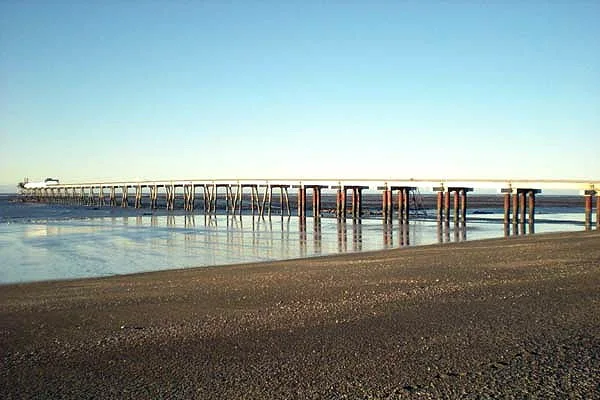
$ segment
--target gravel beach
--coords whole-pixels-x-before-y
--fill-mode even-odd
[[[4,399],[110,398],[123,399],[393,399],[600,398],[600,231],[535,235],[256,264],[178,270],[107,278],[0,286],[0,397]]]

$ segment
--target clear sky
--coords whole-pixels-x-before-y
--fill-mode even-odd
[[[0,184],[13,186],[24,177],[36,180],[51,176],[69,182],[109,179],[268,178],[555,178],[600,179],[600,1],[446,1],[147,1],[6,1],[0,2]]]

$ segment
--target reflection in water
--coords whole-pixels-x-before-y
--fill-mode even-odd
[[[362,251],[362,222],[360,219],[354,218],[352,221],[353,243],[352,241],[353,247],[353,251]]]
[[[400,225],[399,232],[399,236],[400,246],[409,246],[410,244],[410,233],[409,224],[407,223],[403,223]]]
[[[445,223],[437,223],[437,233],[438,243],[444,243],[459,242],[467,240],[467,223],[462,223],[454,224],[452,228],[451,228],[449,223],[443,222]]]
[[[173,214],[168,215],[146,214],[130,216],[120,216],[0,225],[0,236],[8,246],[0,246],[0,257],[4,262],[0,267],[0,278],[5,282],[25,280],[62,279],[130,273],[169,268],[227,264],[302,257],[353,251],[367,251],[406,246],[463,241],[467,239],[477,239],[534,233],[534,225],[504,225],[500,222],[469,222],[469,226],[414,220],[407,224],[396,222],[385,224],[379,219],[353,219],[278,217],[270,219],[247,215],[241,216],[206,214]],[[563,223],[541,223],[537,221],[535,231],[546,232],[584,229],[582,225]],[[11,272],[6,272],[6,268],[12,268]]]
[[[175,215],[171,214],[170,214],[168,215],[167,216],[167,226],[170,227],[175,227],[176,225],[176,220]]]
[[[393,246],[392,224],[384,220],[383,223],[382,229],[383,235],[383,242],[384,248],[389,248]]]
[[[301,257],[306,257],[307,251],[307,247],[306,249],[307,243],[306,221],[306,217],[300,217],[299,220],[299,233],[300,253]]]
[[[184,216],[184,227],[187,228],[191,228],[195,227],[195,218],[193,214],[188,214]]]
[[[322,253],[322,243],[321,222],[321,218],[317,216],[318,217],[313,217],[313,248],[314,254],[318,255]]]
[[[345,219],[338,219],[337,222],[338,244],[338,252],[343,253],[343,252],[347,252],[347,236],[346,223]]]
[[[507,223],[503,224],[504,237],[508,237],[512,235],[510,234],[516,235],[535,234],[535,224],[531,222],[527,223],[527,225],[524,223],[512,224],[512,233],[511,230],[511,224]]]

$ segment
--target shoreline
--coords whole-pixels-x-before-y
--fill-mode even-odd
[[[342,398],[398,398],[515,397],[562,397],[572,392],[588,398],[600,395],[600,388],[593,377],[600,374],[600,231],[539,234],[259,263],[181,269],[97,278],[2,285],[0,292],[0,347],[4,350],[0,389],[3,398],[101,397],[110,398]]]
[[[4,283],[0,282],[0,289],[12,286],[20,286],[68,283],[72,283],[95,280],[102,281],[114,278],[134,278],[144,276],[189,272],[208,270],[221,270],[231,268],[235,269],[244,268],[252,269],[254,267],[267,267],[274,264],[301,263],[307,262],[312,260],[317,261],[323,259],[332,259],[340,258],[341,263],[348,258],[353,259],[367,257],[375,255],[385,256],[390,252],[402,252],[412,250],[426,249],[440,247],[444,248],[450,245],[457,246],[464,244],[513,240],[532,238],[542,238],[548,236],[559,236],[583,233],[588,234],[592,234],[600,231],[595,229],[588,231],[567,231],[512,235],[503,237],[499,236],[490,238],[461,240],[456,242],[446,242],[423,244],[374,250],[368,250],[348,251],[341,253],[326,254],[292,258],[244,262],[225,264],[198,266],[165,269],[91,277],[81,277],[61,279],[41,280],[18,282]]]
[[[87,277],[7,283],[0,283],[0,288],[6,288],[12,286],[21,286],[69,283],[75,283],[85,281],[103,281],[112,279],[141,277],[157,275],[157,280],[162,274],[181,273],[189,272],[193,273],[202,271],[232,269],[236,270],[241,268],[250,270],[254,267],[267,267],[282,264],[293,264],[314,261],[334,261],[339,258],[341,262],[364,258],[368,259],[373,256],[380,256],[384,257],[389,253],[404,252],[412,250],[426,250],[434,248],[445,248],[449,246],[456,246],[493,242],[501,242],[509,240],[532,240],[548,238],[554,236],[568,236],[580,234],[600,234],[600,230],[595,229],[588,231],[568,231],[512,235],[504,237],[497,237],[478,239],[472,239],[455,242],[434,243],[374,250],[347,251],[343,253],[327,254],[283,259],[245,262],[226,264],[186,267],[110,275],[95,277]]]

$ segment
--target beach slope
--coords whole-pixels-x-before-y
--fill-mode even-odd
[[[4,399],[45,398],[317,399],[360,398],[386,399],[469,398],[600,398],[600,232],[585,232],[535,235],[279,262],[170,271],[95,279],[0,286],[0,397]]]

